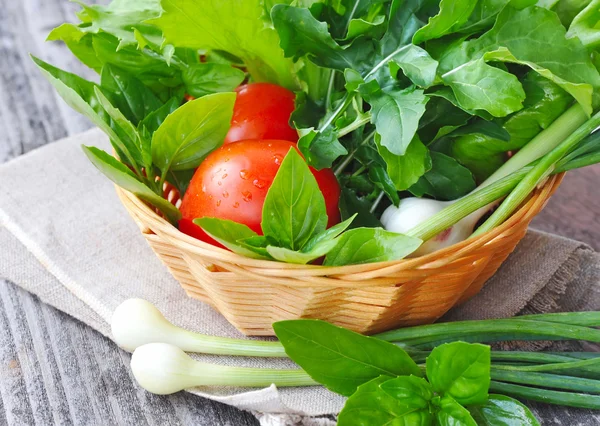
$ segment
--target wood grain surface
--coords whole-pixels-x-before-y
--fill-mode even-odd
[[[45,421],[40,424],[124,424],[124,419],[129,419],[128,424],[145,424],[254,425],[258,422],[250,415],[230,407],[190,395],[182,394],[169,397],[159,397],[146,394],[135,385],[126,367],[128,355],[88,327],[50,307],[9,283],[0,280],[0,345],[14,345],[14,355],[0,361],[0,397],[0,424],[29,424],[34,412]],[[51,29],[66,21],[73,21],[74,13],[80,6],[65,0],[0,0],[0,163],[58,139],[85,130],[92,125],[84,118],[69,109],[38,72],[28,55],[30,53],[56,65],[90,79],[98,80],[96,74],[79,63],[60,43],[45,43],[44,39]],[[545,209],[534,221],[535,228],[583,241],[600,251],[600,165],[569,173],[560,189]],[[589,425],[600,424],[599,418],[587,410],[570,410],[538,404],[534,407],[545,425]],[[67,352],[76,346],[87,347],[96,357],[79,355],[74,358]],[[65,363],[74,359],[74,364]]]

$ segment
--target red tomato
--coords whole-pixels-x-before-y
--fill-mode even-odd
[[[261,223],[264,200],[282,161],[291,147],[297,148],[293,142],[278,140],[252,140],[232,143],[213,151],[200,165],[196,171],[185,194],[180,208],[183,218],[180,222],[180,231],[214,245],[214,240],[210,239],[200,228],[192,223],[193,218],[212,217],[231,220],[246,225],[258,234],[262,234]],[[311,168],[325,199],[328,217],[328,227],[340,222],[340,215],[338,207],[340,188],[334,173],[329,169],[317,171]]]
[[[295,108],[294,102],[295,94],[284,88],[270,83],[253,83],[241,86],[236,89],[237,94],[230,129],[225,139],[225,144],[242,140],[257,139],[265,140],[270,139],[286,140],[296,142],[298,141],[298,134],[289,124],[290,117]]]

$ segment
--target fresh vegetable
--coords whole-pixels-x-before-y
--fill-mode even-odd
[[[496,227],[550,174],[600,162],[600,145],[583,139],[598,126],[600,75],[598,71],[599,24],[598,1],[475,1],[324,1],[209,0],[204,2],[160,0],[133,2],[114,0],[109,6],[83,6],[80,24],[64,24],[52,31],[48,39],[64,41],[77,58],[100,74],[98,85],[34,59],[61,96],[108,135],[118,161],[90,147],[85,153],[106,176],[152,205],[182,231],[249,257],[300,264],[317,263],[332,266],[394,260],[434,251]],[[191,183],[196,167],[208,168],[204,160],[226,143],[243,139],[295,141],[307,165],[330,176],[333,170],[340,184],[339,198],[326,192],[333,183],[313,185],[303,164],[284,172],[270,195],[252,188],[253,202],[246,201],[237,183],[232,190],[211,192],[213,204],[188,201],[203,194],[203,184]],[[163,199],[164,183],[172,184],[184,196],[183,213]],[[481,217],[506,197],[496,212],[477,230],[473,229]],[[278,225],[275,218],[287,209],[289,218]],[[316,192],[325,190],[326,209]]]
[[[228,144],[212,152],[196,170],[180,207],[183,217],[180,223],[180,229],[185,232],[189,230],[187,223],[182,226],[181,222],[189,223],[198,218],[218,218],[237,222],[246,226],[257,234],[262,234],[261,222],[263,217],[263,210],[268,214],[271,204],[264,208],[265,200],[283,160],[290,149],[295,149],[295,143],[281,140],[247,140]],[[312,172],[326,205],[325,222],[328,228],[338,223],[340,219],[338,205],[340,191],[339,185],[332,171],[328,169],[317,171],[313,169]],[[192,229],[191,234],[198,232]],[[311,207],[307,205],[302,208]]]
[[[282,87],[273,84],[263,83],[251,83],[235,89],[237,94],[230,129],[225,139],[225,144],[238,141],[251,139],[256,140],[288,140],[294,142],[298,141],[298,135],[296,130],[289,125],[290,119],[295,107],[294,93]]]

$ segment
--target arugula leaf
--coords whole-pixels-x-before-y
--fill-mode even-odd
[[[397,190],[401,191],[409,188],[419,180],[432,166],[431,157],[427,148],[415,135],[406,152],[401,157],[390,152],[383,146],[379,142],[379,137],[375,138],[377,144],[378,152],[384,160],[387,166],[387,172],[390,178],[393,182]]]
[[[247,249],[238,243],[237,241],[258,236],[257,234],[245,225],[230,220],[208,217],[197,218],[192,221],[199,226],[211,237],[235,253],[248,257],[256,259],[264,259],[265,257],[259,255],[254,251]]]
[[[410,192],[417,197],[421,197],[426,194],[440,200],[448,201],[457,199],[469,193],[476,188],[476,184],[473,175],[469,169],[463,166],[455,159],[442,153],[433,151],[430,153],[432,161],[432,168],[421,177],[418,182],[409,188]]]
[[[288,59],[284,58],[276,31],[268,26],[263,18],[263,6],[260,0],[232,1],[211,0],[203,1],[200,10],[197,0],[160,0],[163,11],[160,17],[146,21],[162,30],[166,42],[176,46],[195,49],[222,50],[238,57],[244,62],[254,80],[273,82],[290,89],[295,89],[298,85],[292,73],[293,63]]]
[[[396,76],[399,69],[415,84],[424,88],[431,86],[434,82],[438,66],[438,62],[432,58],[426,50],[414,45],[410,44],[399,49],[394,53],[387,57],[388,62],[392,76]]]
[[[351,217],[356,217],[351,226],[352,228],[361,227],[371,227],[376,228],[382,226],[381,223],[370,210],[372,204],[369,200],[360,197],[351,189],[346,187],[342,187],[339,205],[342,219],[346,220]]]
[[[170,222],[174,224],[181,218],[181,214],[177,208],[168,201],[155,193],[143,183],[139,179],[128,167],[112,156],[105,152],[97,148],[93,147],[82,146],[84,152],[95,167],[116,184],[126,190],[134,194],[141,199],[153,205],[162,211]]]
[[[400,202],[400,198],[397,190],[393,182],[390,177],[387,173],[384,167],[378,164],[371,164],[369,167],[369,178],[371,182],[372,182],[386,194],[393,204],[397,206]]]
[[[379,90],[374,93],[361,92],[365,98],[372,106],[371,115],[371,122],[375,125],[380,138],[379,145],[384,147],[392,154],[404,156],[417,131],[419,120],[425,112],[425,106],[428,100],[422,90],[408,88],[400,91],[383,91]]]
[[[477,422],[474,420],[469,411],[447,394],[440,399],[440,409],[436,414],[437,424],[441,426],[478,426]]]
[[[299,149],[306,159],[307,163],[318,170],[325,168],[330,168],[335,160],[341,156],[349,153],[339,141],[336,134],[333,129],[330,127],[322,132],[317,131],[312,128],[308,129],[303,129],[300,131],[302,135],[297,144]]]
[[[310,375],[315,380],[334,392],[347,396],[352,395],[359,386],[381,375],[395,376],[408,375],[422,376],[420,369],[405,351],[396,345],[350,331],[319,320],[287,320],[273,323],[273,328],[278,338],[284,347],[287,355]]]
[[[459,105],[467,110],[484,110],[496,117],[503,117],[522,108],[522,103],[525,98],[525,93],[517,77],[512,74],[486,64],[484,59],[476,59],[461,65],[443,74],[441,78],[451,88]]]
[[[232,91],[244,81],[245,75],[243,71],[226,64],[210,63],[200,63],[185,69],[182,74],[182,78],[188,93],[195,97],[201,97],[209,94],[221,92],[228,92]]]
[[[130,121],[136,125],[152,112],[160,108],[163,104],[141,81],[112,65],[108,64],[102,68],[101,75],[101,84],[102,88],[109,92],[109,97],[113,103],[123,114]]]
[[[433,424],[433,415],[426,409],[417,409],[413,404],[414,398],[407,402],[402,402],[382,391],[382,386],[394,379],[388,376],[383,375],[358,387],[357,391],[348,399],[338,417],[338,426],[378,425],[398,425],[427,426]],[[410,379],[414,377],[410,376],[399,379]]]
[[[354,228],[342,234],[337,245],[328,253],[324,263],[327,266],[336,266],[380,262],[394,260],[399,260],[412,253],[423,243],[417,238],[386,231],[381,228]]]
[[[482,404],[487,401],[490,382],[490,347],[486,345],[456,342],[441,345],[435,348],[427,358],[426,365],[427,377],[435,391],[451,397],[461,405]]]
[[[600,33],[598,30],[598,24],[600,21],[600,0],[592,0],[584,9],[573,18],[571,23],[568,28],[567,37],[576,37],[587,47],[593,49],[597,49],[600,44]],[[564,14],[557,10],[564,24],[565,17]],[[563,2],[566,3],[579,3],[578,6],[587,3],[587,1],[583,2]],[[559,2],[559,7],[562,2]]]
[[[421,140],[426,144],[439,138],[466,124],[472,115],[453,105],[450,101],[438,96],[431,96],[426,106],[426,110],[419,122],[419,127],[418,134]]]
[[[490,394],[488,400],[484,405],[467,407],[476,423],[481,426],[493,426],[501,424],[527,426],[539,426],[540,424],[529,408],[520,402],[507,396],[502,395]]]
[[[168,116],[154,134],[152,140],[152,156],[154,164],[161,170],[164,176],[170,170],[184,170],[194,168],[199,165],[204,157],[222,144],[230,125],[235,99],[235,93],[217,93],[219,94],[208,95],[186,103]]]
[[[461,28],[469,19],[478,2],[469,0],[441,0],[439,13],[435,16],[429,19],[428,23],[417,31],[413,38],[413,43],[419,44],[428,40],[439,38],[445,35],[456,31],[456,29]]]
[[[463,43],[455,52],[450,61],[459,61],[465,56],[473,60],[486,57],[491,60],[510,60],[530,67],[553,81],[573,95],[587,112],[591,113],[591,89],[600,87],[600,75],[591,62],[588,52],[577,38],[566,39],[566,31],[555,13],[546,9],[533,6],[520,10],[507,6],[500,13],[493,28],[480,37]],[[443,68],[448,66],[447,61],[442,61],[440,65]],[[492,51],[500,51],[493,55]]]
[[[284,159],[268,191],[264,202],[261,226],[265,236],[276,241],[280,247],[296,250],[301,250],[313,236],[322,232],[326,229],[327,217],[325,201],[315,178],[305,161],[295,149],[291,148]]]

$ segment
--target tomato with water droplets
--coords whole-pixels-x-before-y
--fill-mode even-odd
[[[193,177],[185,194],[180,208],[183,218],[180,222],[180,231],[212,244],[217,244],[192,222],[195,218],[212,217],[231,220],[246,225],[258,234],[262,234],[261,226],[262,210],[265,198],[283,159],[293,146],[297,150],[295,142],[281,140],[251,140],[232,143],[215,150],[200,164]],[[340,215],[338,207],[340,188],[334,173],[329,169],[318,170],[311,169],[325,198],[328,217],[328,227],[340,222]]]
[[[243,140],[253,139],[258,140],[276,139],[297,142],[298,138],[297,131],[289,125],[290,117],[295,108],[295,94],[285,88],[269,83],[252,83],[241,86],[236,89],[237,94],[230,129],[225,139],[225,144]]]

